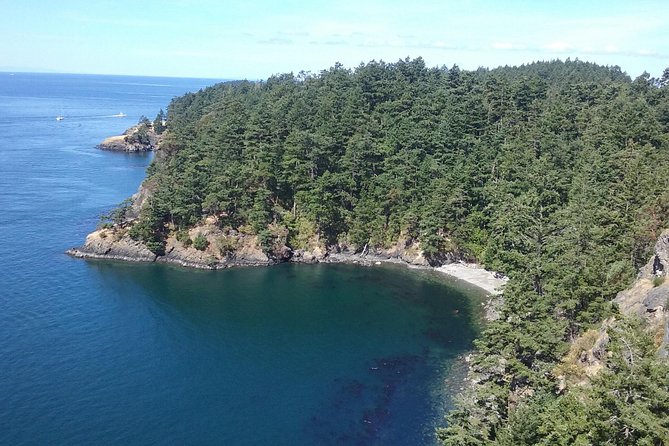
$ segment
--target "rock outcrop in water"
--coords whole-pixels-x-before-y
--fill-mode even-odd
[[[83,246],[78,248],[73,248],[67,251],[68,254],[81,258],[99,258],[129,261],[147,262],[151,262],[155,261],[157,256],[153,253],[145,246],[139,242],[131,239],[127,234],[123,234],[120,230],[106,229],[100,229],[88,235]]]
[[[142,152],[151,151],[157,149],[159,143],[162,135],[156,133],[151,125],[143,124],[139,124],[128,129],[121,135],[109,137],[102,141],[97,147],[103,150],[129,152]]]

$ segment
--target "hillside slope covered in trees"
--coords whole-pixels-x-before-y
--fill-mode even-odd
[[[148,175],[154,191],[129,233],[159,254],[168,235],[200,223],[207,216],[216,216],[219,226],[252,233],[268,248],[281,233],[289,247],[298,248],[309,240],[319,240],[325,247],[342,244],[361,250],[365,246],[389,246],[401,238],[417,242],[431,263],[440,263],[449,253],[476,260],[510,277],[501,318],[490,324],[479,341],[472,363],[480,377],[471,394],[464,398],[440,437],[446,444],[611,444],[666,444],[668,431],[667,364],[652,357],[652,346],[632,321],[620,330],[636,334],[638,358],[633,372],[613,340],[611,362],[595,386],[561,389],[554,369],[569,350],[569,343],[615,312],[610,300],[631,283],[669,217],[669,70],[662,79],[630,78],[618,69],[577,61],[535,63],[519,67],[463,71],[457,67],[428,69],[420,58],[393,63],[371,62],[350,71],[338,65],[318,74],[280,75],[263,82],[224,83],[174,100],[168,110],[168,133],[162,147],[165,160],[152,166]],[[610,395],[619,387],[634,390],[635,412],[620,413],[630,401]],[[630,376],[643,376],[650,382],[630,382]]]

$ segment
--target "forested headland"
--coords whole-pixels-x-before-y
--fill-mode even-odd
[[[451,258],[474,260],[509,277],[500,319],[489,324],[478,341],[471,362],[476,378],[438,435],[446,445],[613,444],[667,444],[669,436],[669,367],[656,354],[658,343],[640,322],[619,317],[612,299],[633,283],[638,271],[650,258],[656,239],[669,224],[669,68],[659,80],[645,74],[633,80],[618,68],[567,60],[492,69],[427,68],[421,58],[393,63],[371,62],[350,70],[338,65],[322,72],[278,75],[261,82],[226,82],[171,101],[159,161],[150,167],[147,182],[152,190],[137,219],[129,225],[129,235],[157,254],[163,254],[168,236],[200,245],[207,241],[189,239],[187,231],[212,216],[222,231],[253,234],[269,253],[277,243],[296,250],[317,242],[327,249],[344,245],[354,250],[389,246],[401,239],[416,245],[433,265]],[[611,329],[600,372],[576,378],[567,361],[575,346],[613,316],[619,321]]]

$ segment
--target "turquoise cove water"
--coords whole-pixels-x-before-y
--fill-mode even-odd
[[[173,97],[212,84],[214,80],[11,73],[0,73],[0,399],[0,445],[103,445],[195,444],[200,445],[434,445],[434,434],[460,385],[464,369],[461,358],[470,348],[480,320],[480,292],[435,273],[392,266],[298,265],[207,271],[189,270],[163,265],[77,260],[64,255],[64,250],[82,243],[102,214],[137,190],[152,155],[102,152],[94,147],[105,137],[118,134],[145,115],[152,119]],[[123,111],[125,118],[111,117]]]

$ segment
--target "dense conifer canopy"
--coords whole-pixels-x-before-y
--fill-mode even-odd
[[[633,323],[613,342],[633,335],[640,360],[631,365],[625,362],[625,352],[616,351],[604,375],[589,387],[558,394],[554,370],[573,339],[615,311],[608,302],[633,280],[637,268],[647,261],[652,243],[666,225],[669,212],[669,85],[643,75],[633,81],[617,68],[570,60],[470,71],[451,68],[427,68],[421,58],[393,63],[371,62],[350,70],[337,65],[318,74],[279,75],[262,82],[226,82],[174,100],[169,107],[163,162],[152,165],[149,180],[156,191],[131,233],[159,252],[167,231],[196,225],[205,215],[217,215],[222,226],[252,230],[270,245],[278,227],[288,232],[288,244],[294,249],[314,235],[328,244],[343,243],[353,247],[390,245],[402,237],[416,241],[435,264],[449,251],[510,275],[501,319],[490,324],[477,344],[474,365],[487,376],[451,415],[448,429],[439,434],[445,444],[598,444],[605,439],[614,444],[666,444],[668,427],[667,364],[654,360],[647,341]],[[627,409],[616,392],[631,387],[637,393],[635,412]],[[630,382],[631,372],[644,378]]]

